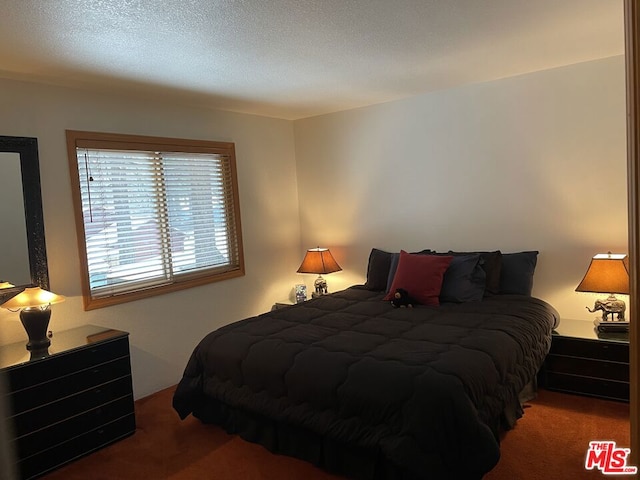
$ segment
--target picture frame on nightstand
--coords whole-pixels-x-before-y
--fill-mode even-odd
[[[294,288],[295,296],[295,302],[297,303],[301,303],[307,300],[307,288],[305,284],[296,284]]]

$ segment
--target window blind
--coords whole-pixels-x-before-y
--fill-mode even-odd
[[[107,297],[161,286],[213,273],[221,273],[241,269],[238,225],[230,156],[222,153],[190,153],[78,147],[76,151],[87,265],[90,291],[93,298]]]

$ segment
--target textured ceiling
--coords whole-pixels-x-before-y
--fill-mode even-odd
[[[398,99],[422,93],[616,55],[624,54],[623,0],[0,0],[0,77],[168,99],[223,109],[290,119],[295,119]]]

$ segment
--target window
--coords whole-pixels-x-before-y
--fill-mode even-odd
[[[244,275],[244,269],[234,147],[233,143],[197,141],[73,131],[66,131],[82,272],[84,305],[87,310]]]

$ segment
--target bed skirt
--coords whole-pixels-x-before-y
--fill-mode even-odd
[[[460,477],[460,473],[453,475],[443,464],[439,469],[430,471],[418,476],[389,462],[378,449],[364,448],[345,444],[318,434],[306,429],[275,421],[256,414],[240,410],[208,398],[193,415],[204,423],[220,425],[228,434],[237,434],[244,440],[262,445],[272,453],[294,457],[308,462],[328,472],[359,480],[418,480],[433,479],[444,480],[448,479],[463,480],[482,479],[483,473],[471,472]],[[512,428],[518,418],[522,416],[523,411],[520,404],[516,403],[505,410],[501,427],[503,431]]]

